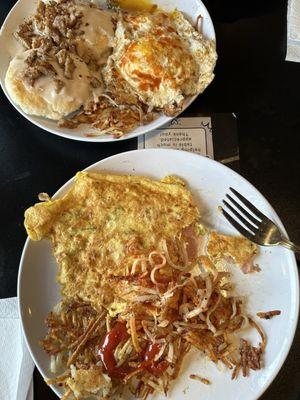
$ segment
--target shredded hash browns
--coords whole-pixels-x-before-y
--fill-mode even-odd
[[[48,381],[65,387],[66,393],[64,398],[83,398],[95,394],[97,399],[110,398],[117,393],[121,394],[125,387],[129,388],[136,397],[146,399],[148,395],[157,392],[167,395],[171,382],[178,376],[183,359],[192,347],[199,349],[215,363],[221,362],[232,371],[232,379],[236,379],[241,371],[244,376],[261,368],[262,358],[266,343],[266,337],[260,326],[250,317],[243,312],[243,305],[240,299],[231,296],[228,287],[229,273],[219,272],[207,257],[201,256],[196,266],[174,264],[172,274],[165,275],[161,271],[172,262],[168,247],[165,252],[152,252],[147,255],[139,255],[133,263],[131,271],[120,280],[112,277],[112,284],[119,286],[120,296],[128,295],[126,309],[112,317],[107,309],[96,312],[90,304],[65,298],[47,318],[48,334],[42,341],[43,348],[50,355],[52,372],[60,375]],[[233,343],[232,336],[248,326],[255,328],[261,337],[260,343],[255,347],[245,339],[241,339],[238,349]],[[206,384],[211,383],[206,379],[191,374],[191,379],[197,379]],[[182,255],[177,254],[177,260],[182,260]],[[175,260],[174,249],[172,259]],[[126,281],[126,285],[119,284]]]

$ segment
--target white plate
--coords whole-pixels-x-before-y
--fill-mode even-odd
[[[283,311],[281,315],[269,321],[260,321],[267,334],[268,340],[263,369],[256,372],[252,371],[249,378],[240,378],[236,381],[231,381],[229,372],[221,371],[211,362],[204,360],[200,353],[196,352],[188,356],[179,378],[175,383],[170,395],[173,400],[192,399],[200,399],[204,400],[219,399],[234,400],[238,399],[249,400],[257,399],[265,390],[276,376],[288,353],[293,339],[298,317],[298,274],[294,254],[285,248],[262,248],[257,260],[262,270],[258,273],[244,275],[240,272],[236,273],[240,293],[248,296],[250,310],[253,315],[257,312],[278,309]],[[284,230],[282,223],[273,209],[263,196],[248,182],[238,174],[221,164],[204,157],[176,150],[150,149],[119,154],[101,161],[86,169],[92,171],[151,176],[153,178],[161,178],[168,174],[178,175],[187,181],[200,208],[203,220],[214,228],[225,233],[237,234],[217,210],[229,187],[236,188]],[[54,259],[51,253],[50,245],[47,241],[35,242],[27,239],[20,263],[18,286],[19,303],[23,329],[32,356],[43,377],[49,376],[49,359],[37,343],[45,334],[44,318],[57,302],[59,298],[59,288],[55,281],[56,267]],[[192,373],[197,373],[211,380],[213,384],[206,386],[187,377]],[[61,196],[72,186],[73,178],[56,193],[56,198]],[[59,388],[52,387],[57,394],[61,393]],[[258,340],[256,336],[252,338]]]
[[[9,96],[5,86],[5,76],[10,61],[16,53],[23,49],[22,47],[13,36],[13,33],[20,24],[33,13],[36,8],[37,0],[18,0],[8,15],[2,26],[0,33],[0,46],[1,50],[0,67],[0,83],[3,90],[9,100],[17,110],[27,119],[34,124],[43,129],[54,134],[67,138],[81,141],[96,142],[106,142],[115,141],[112,135],[106,135],[90,138],[83,135],[87,133],[88,128],[79,127],[75,129],[59,128],[56,122],[52,120],[27,114],[23,112],[21,108],[12,101]],[[201,0],[154,0],[156,4],[166,11],[170,11],[176,8],[181,11],[195,24],[198,16],[202,15],[201,29],[206,38],[215,39],[215,33],[212,21],[208,12]],[[119,140],[129,139],[149,132],[169,122],[172,118],[162,115],[154,121],[146,125],[137,128],[133,131],[127,134]],[[194,101],[197,96],[187,98],[183,111]]]

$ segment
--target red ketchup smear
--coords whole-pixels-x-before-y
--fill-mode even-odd
[[[128,339],[129,335],[126,328],[126,323],[122,322],[117,322],[114,326],[104,337],[97,353],[101,360],[105,369],[110,377],[119,378],[121,379],[131,371],[128,367],[122,367],[116,368],[116,361],[113,353],[119,343]]]
[[[156,343],[149,343],[147,347],[146,348],[144,355],[144,360],[141,365],[141,368],[145,368],[146,369],[151,373],[156,376],[160,375],[168,368],[169,364],[167,361],[162,361],[158,363],[154,361],[155,356],[159,353],[160,349],[160,345]]]

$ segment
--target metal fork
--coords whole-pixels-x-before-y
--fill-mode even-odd
[[[223,208],[221,208],[224,216],[237,230],[241,234],[256,244],[264,246],[272,246],[281,245],[295,252],[300,252],[300,246],[293,243],[285,237],[283,235],[277,226],[277,225],[261,212],[251,203],[247,199],[234,189],[230,187],[231,192],[240,200],[241,204],[230,195],[226,194],[227,199],[236,207],[233,207],[228,201],[224,200],[223,201],[224,206],[239,220],[239,222]]]

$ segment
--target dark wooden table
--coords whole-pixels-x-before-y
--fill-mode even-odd
[[[300,185],[299,181],[300,165],[299,155],[300,151],[300,64],[284,61],[286,48],[286,2],[277,0],[254,0],[247,2],[238,1],[206,0],[206,4],[215,24],[219,57],[214,82],[208,89],[192,106],[192,110],[209,114],[219,112],[235,112],[237,116],[240,153],[240,173],[258,188],[274,207],[283,221],[292,240],[300,243]],[[0,298],[15,296],[19,259],[26,236],[23,226],[23,211],[36,200],[36,194],[42,191],[53,193],[78,170],[110,155],[136,148],[136,139],[105,144],[91,144],[66,140],[40,130],[18,114],[1,91],[0,127]],[[272,385],[262,397],[263,400],[300,400],[300,333],[298,328],[294,342],[286,362]],[[39,374],[35,371],[35,400],[49,400],[57,398],[46,386]],[[16,0],[2,0],[0,7],[0,25]]]

